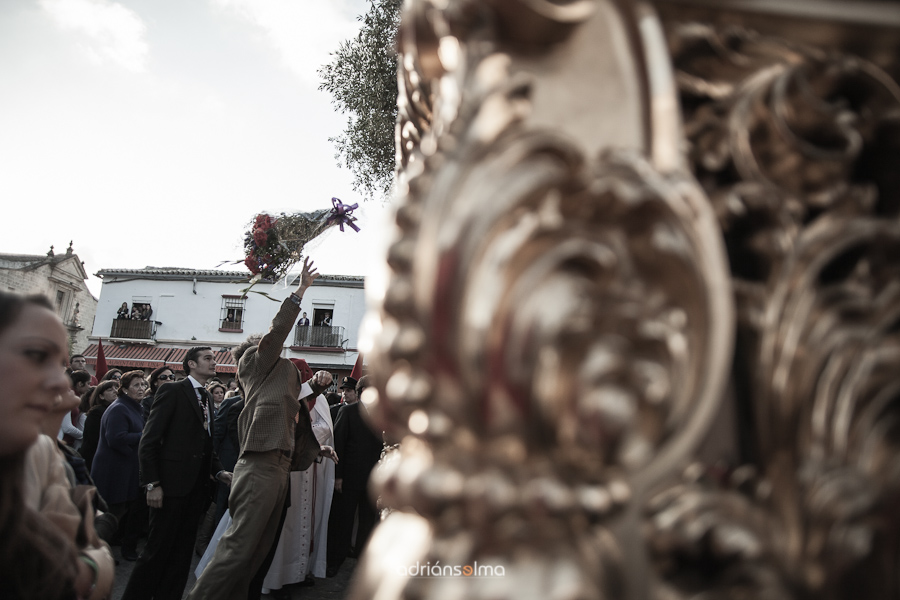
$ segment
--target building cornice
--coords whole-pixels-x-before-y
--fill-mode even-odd
[[[51,271],[55,270],[63,263],[69,260],[74,260],[78,273],[72,275],[83,280],[87,279],[87,274],[81,261],[76,254],[66,254],[50,256],[44,255],[34,255],[12,254],[4,253],[0,255],[0,263],[9,263],[8,265],[0,267],[5,269],[27,271],[34,270],[46,265],[50,267]]]
[[[136,280],[174,281],[199,281],[208,282],[249,284],[251,278],[248,272],[236,271],[201,270],[170,267],[166,268],[147,267],[143,269],[101,269],[95,275],[106,283],[118,283]],[[332,275],[321,275],[313,282],[313,286],[320,286],[358,288],[364,288],[364,277],[360,276]],[[293,276],[290,285],[296,285],[298,281],[298,276]],[[256,285],[276,283],[269,280],[263,280]]]
[[[101,269],[95,275],[106,283],[128,281],[141,279],[154,280],[178,280],[191,281],[195,279],[201,281],[244,283],[249,283],[250,278],[247,273],[230,271],[184,269],[180,268],[157,268],[149,267],[142,269]]]

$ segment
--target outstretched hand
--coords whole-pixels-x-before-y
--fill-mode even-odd
[[[300,282],[298,286],[297,293],[298,295],[302,296],[306,289],[308,289],[315,279],[319,276],[314,267],[313,263],[309,257],[304,258],[304,263],[300,278]]]
[[[326,445],[322,445],[319,452],[319,456],[332,459],[335,463],[339,463],[338,457],[333,447]]]

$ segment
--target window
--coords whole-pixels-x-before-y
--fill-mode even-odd
[[[150,321],[153,313],[152,306],[148,303],[140,303],[134,300],[127,318],[131,320]]]
[[[313,313],[312,326],[333,326],[333,308],[313,308]]]
[[[246,297],[238,296],[222,296],[222,304],[220,318],[220,331],[235,332],[243,332],[243,320],[246,302]]]

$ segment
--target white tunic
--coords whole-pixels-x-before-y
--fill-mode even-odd
[[[314,463],[307,471],[291,473],[290,495],[291,505],[288,509],[280,540],[271,566],[265,578],[263,592],[303,581],[308,574],[321,578],[326,577],[327,528],[334,488],[335,468],[333,461],[326,459],[319,463]],[[327,400],[320,394],[310,415],[313,431],[320,444],[334,446],[333,426]]]

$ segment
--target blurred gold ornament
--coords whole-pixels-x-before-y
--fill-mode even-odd
[[[839,9],[831,29],[846,25],[848,51],[838,47],[810,2],[789,2],[780,8],[789,18],[768,22],[738,2],[642,2],[587,0],[415,0],[406,4],[400,36],[397,233],[386,257],[390,273],[381,305],[369,321],[374,388],[365,403],[375,426],[400,445],[373,474],[373,491],[392,512],[375,531],[351,593],[352,598],[566,598],[885,598],[898,596],[897,518],[892,510],[900,480],[897,452],[900,392],[900,185],[895,173],[900,155],[900,93],[884,27],[900,28],[894,3],[867,3],[861,14]],[[799,41],[785,38],[789,23],[810,21]]]

